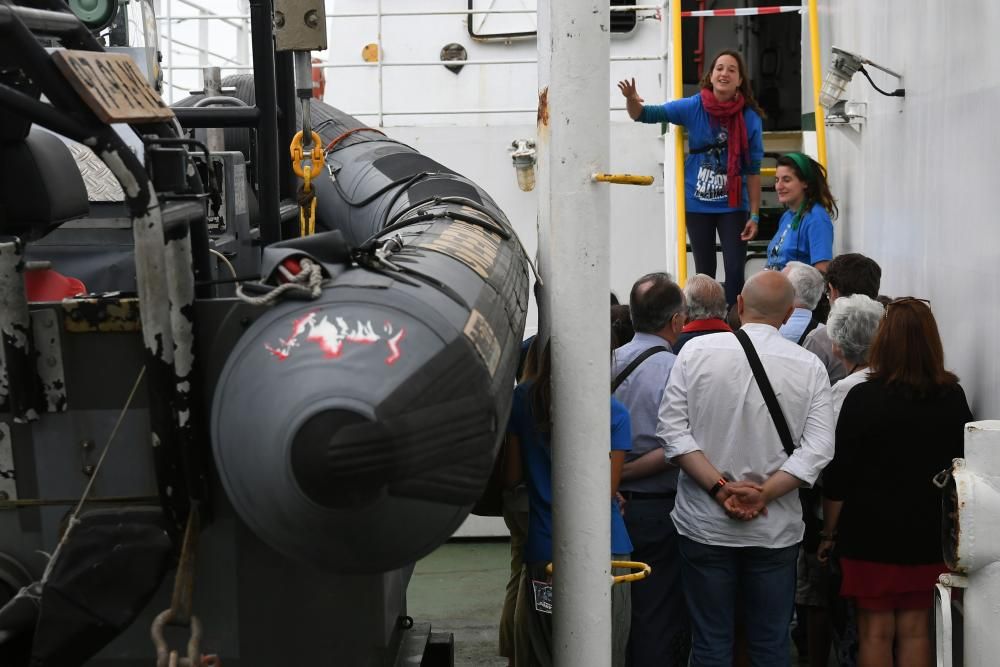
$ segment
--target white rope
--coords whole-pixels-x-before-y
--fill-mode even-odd
[[[323,278],[321,266],[308,259],[304,258],[300,260],[301,271],[294,276],[286,274],[289,280],[270,291],[260,296],[254,296],[244,293],[242,285],[237,286],[236,293],[241,300],[252,305],[268,306],[273,304],[285,294],[291,292],[305,295],[312,299],[320,297]]]
[[[222,253],[214,249],[209,249],[209,252],[226,265],[232,277],[235,281],[238,278],[236,270],[234,266],[228,258]]]
[[[42,584],[46,583],[61,551],[73,530],[79,523],[78,517],[92,489],[108,453],[109,449],[117,434],[144,376],[146,366],[143,366],[140,371],[104,447],[78,503],[70,516],[64,533],[47,564],[41,580]]]

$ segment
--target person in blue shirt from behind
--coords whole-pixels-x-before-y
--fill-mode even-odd
[[[833,256],[833,219],[837,218],[838,208],[828,186],[826,169],[813,159],[801,153],[789,153],[778,158],[777,162],[775,186],[778,200],[788,208],[780,220],[778,228],[768,247],[766,268],[781,271],[789,261],[798,261],[813,266],[825,274],[826,268]]]
[[[529,493],[529,512],[528,533],[523,556],[522,581],[515,612],[515,664],[519,667],[551,667],[553,658],[552,613],[558,613],[558,607],[546,614],[535,607],[535,587],[551,579],[544,570],[552,560],[552,466],[550,409],[551,405],[551,352],[547,343],[540,356],[535,377],[524,381],[515,388],[508,428],[508,443],[521,457],[507,457],[505,465],[516,469],[505,471],[507,479],[523,472]],[[632,449],[630,414],[622,403],[609,396],[611,415],[610,451],[611,463],[611,539],[609,554],[613,560],[629,560],[632,547],[616,497],[626,452]],[[612,589],[612,667],[623,667],[631,614],[629,584],[617,584]]]
[[[763,155],[762,120],[765,115],[753,96],[743,59],[737,51],[725,50],[717,55],[700,83],[701,91],[696,95],[658,105],[644,105],[637,91],[634,79],[621,81],[618,85],[626,100],[626,108],[632,120],[648,123],[669,122],[687,128],[689,153],[685,160],[685,201],[687,228],[697,272],[716,277],[716,232],[722,247],[727,305],[733,305],[743,288],[747,242],[757,235],[761,197],[760,166]]]

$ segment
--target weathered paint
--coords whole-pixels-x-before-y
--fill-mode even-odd
[[[194,274],[192,264],[190,235],[185,234],[180,238],[168,241],[165,248],[164,256],[166,263],[165,275],[169,300],[169,318],[174,348],[175,375],[180,379],[188,379],[193,369],[194,361],[194,341],[192,311],[194,300]]]
[[[116,332],[134,333],[141,330],[141,316],[138,299],[132,298],[123,299],[102,297],[66,300],[61,303],[64,314],[64,327],[67,332],[75,333]]]
[[[43,409],[47,412],[64,412],[67,408],[67,396],[60,335],[60,329],[58,325],[59,316],[55,310],[43,309],[32,312],[32,320],[37,373],[40,381],[44,400]]]
[[[537,125],[540,130],[549,125],[548,92],[548,86],[540,90],[538,97]]]
[[[15,348],[26,349],[28,344],[29,317],[25,292],[24,277],[23,246],[20,240],[16,238],[10,241],[0,243],[0,332]]]
[[[23,245],[18,238],[0,243],[0,346],[3,350],[3,374],[5,378],[0,396],[0,401],[6,403],[15,423],[25,423],[37,419],[37,404],[40,400],[39,385],[34,362],[33,342],[30,334],[31,322],[25,290],[23,252]]]
[[[114,173],[127,197],[134,199],[140,196],[141,190],[140,185],[138,180],[125,165],[125,164],[118,152],[114,150],[104,150],[99,153],[102,160]],[[155,195],[150,192],[152,199],[150,203],[150,208],[155,204]]]
[[[16,474],[13,457],[13,445],[10,426],[4,422],[0,422],[0,500],[16,500],[18,497],[17,493]]]
[[[986,667],[995,663],[1000,650],[1000,635],[995,630],[1000,620],[1000,535],[1000,420],[968,423],[965,433],[965,459],[955,459],[952,470],[954,501],[943,506],[951,510],[945,520],[949,534],[945,534],[946,559],[952,569],[967,576],[963,599],[964,664],[968,667]],[[938,615],[939,633],[944,631],[940,624],[944,620]]]

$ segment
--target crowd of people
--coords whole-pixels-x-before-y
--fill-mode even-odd
[[[880,295],[881,269],[875,260],[855,252],[833,256],[833,222],[838,212],[822,166],[799,152],[778,158],[775,190],[787,209],[768,248],[766,269],[743,281],[745,243],[756,235],[760,200],[761,114],[746,84],[745,67],[737,52],[726,51],[715,58],[698,95],[656,106],[643,105],[633,80],[619,83],[633,120],[687,125],[691,147],[687,162],[689,230],[698,272],[682,288],[666,273],[646,274],[634,282],[627,305],[611,305],[610,461],[612,519],[609,558],[648,562],[653,572],[644,580],[612,587],[612,665],[727,667],[746,664],[765,667],[789,664],[793,639],[810,665],[826,666],[832,649],[841,665],[922,667],[933,662],[932,620],[933,586],[942,571],[940,492],[931,479],[963,452],[963,426],[973,418],[958,378],[945,367],[942,344],[930,303],[914,296],[892,299]],[[551,356],[545,342],[534,340],[516,386],[504,453],[505,515],[512,534],[512,575],[501,628],[501,652],[516,667],[552,665],[552,583],[544,568],[551,560]],[[721,241],[726,284],[715,281],[715,234]]]

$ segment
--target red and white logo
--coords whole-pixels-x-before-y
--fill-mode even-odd
[[[377,334],[370,320],[363,322],[357,319],[353,328],[343,317],[336,317],[331,320],[326,314],[321,317],[314,311],[293,322],[291,337],[279,340],[279,344],[275,346],[265,343],[265,348],[282,362],[288,359],[296,349],[302,348],[305,343],[313,343],[322,350],[324,359],[334,359],[340,357],[346,344],[351,343],[365,345],[373,345],[383,340],[388,347],[388,355],[384,360],[387,365],[393,365],[401,356],[400,343],[405,336],[405,327],[395,331],[392,323],[387,320],[383,323],[382,332]]]

